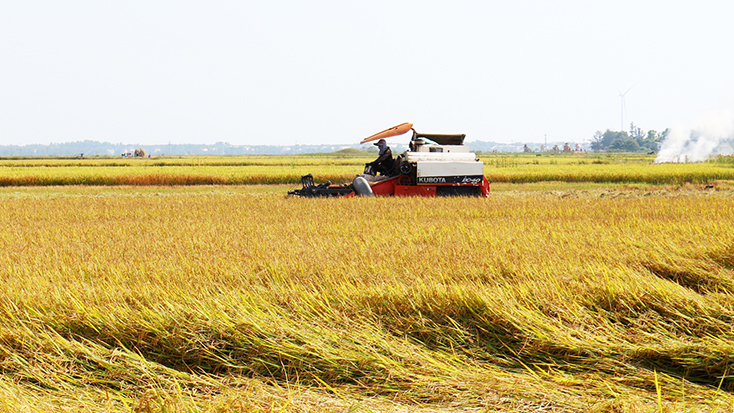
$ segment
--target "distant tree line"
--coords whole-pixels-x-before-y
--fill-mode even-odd
[[[114,143],[86,140],[73,142],[45,144],[11,145],[0,146],[0,157],[18,157],[27,156],[32,157],[55,156],[77,157],[102,156],[116,157],[131,156],[137,151],[139,156],[147,156],[214,155],[285,154],[296,154],[320,152],[332,152],[349,146],[347,145],[295,145],[289,146],[267,145],[234,145],[224,142],[219,142],[212,144],[157,144],[159,145]],[[350,145],[360,149],[366,149],[362,145]],[[375,148],[370,145],[367,149]]]
[[[45,144],[11,145],[0,145],[0,157],[41,157],[46,156],[85,157],[96,156],[119,157],[134,153],[137,148],[144,151],[145,156],[220,155],[257,155],[261,154],[284,155],[289,155],[313,153],[329,153],[348,148],[364,151],[374,151],[378,150],[372,145],[349,144],[297,145],[234,145],[224,142],[219,142],[212,144],[159,144],[155,145],[138,143],[132,144],[102,142],[89,140],[72,142]],[[524,143],[503,143],[479,141],[467,142],[474,152],[522,152]],[[394,153],[401,152],[408,148],[405,142],[396,139],[389,143]],[[539,146],[535,142],[527,145]]]
[[[598,131],[595,133],[590,145],[592,150],[601,151],[640,152],[657,152],[661,144],[670,132],[669,127],[662,132],[658,132],[654,130],[644,131],[631,122],[629,132],[625,131],[613,131],[608,129],[604,132]]]

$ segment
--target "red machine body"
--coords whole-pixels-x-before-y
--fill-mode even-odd
[[[430,197],[441,196],[441,192],[446,189],[458,187],[469,188],[477,188],[479,191],[477,195],[484,197],[488,197],[490,192],[490,184],[484,176],[480,185],[471,184],[441,185],[414,185],[405,175],[393,177],[382,181],[369,184],[375,196],[389,196],[408,197],[413,196]]]

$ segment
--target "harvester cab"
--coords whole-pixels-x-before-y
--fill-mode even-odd
[[[356,177],[352,184],[334,185],[329,184],[314,185],[311,173],[302,177],[303,189],[290,191],[289,194],[309,197],[330,196],[435,196],[489,196],[489,183],[483,174],[484,164],[464,143],[465,135],[422,134],[415,131],[412,123],[403,123],[363,139],[361,144],[397,136],[413,131],[408,150],[396,156],[392,174],[385,176],[375,176],[368,163],[363,174]]]

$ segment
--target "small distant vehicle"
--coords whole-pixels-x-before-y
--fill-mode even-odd
[[[362,196],[420,196],[424,197],[447,196],[466,196],[489,197],[490,185],[484,174],[484,164],[464,143],[465,135],[425,134],[416,132],[412,123],[406,122],[370,136],[359,142],[362,144],[401,135],[413,131],[408,150],[396,157],[392,173],[388,175],[378,175],[373,172],[370,164],[366,165],[363,174],[359,175],[349,184],[334,185],[330,182],[315,184],[311,173],[301,177],[302,188],[288,192],[289,195],[308,197],[322,197],[337,196],[341,197]]]

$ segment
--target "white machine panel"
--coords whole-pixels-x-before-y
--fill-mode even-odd
[[[416,177],[419,184],[440,184],[463,183],[480,183],[484,172],[484,163],[479,161],[461,162],[421,161],[417,163]]]
[[[417,145],[415,151],[416,152],[431,152],[454,153],[465,153],[470,152],[469,146],[465,145]]]
[[[448,153],[436,152],[407,152],[407,159],[409,162],[430,161],[441,161],[453,163],[465,161],[466,162],[475,162],[476,156],[474,153],[468,152],[452,152]]]

